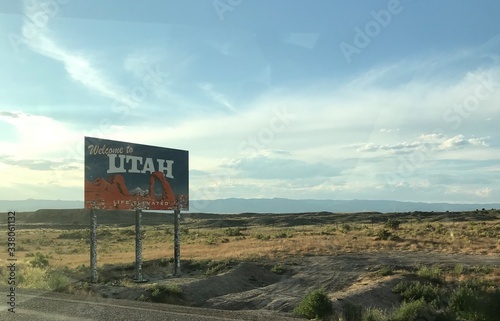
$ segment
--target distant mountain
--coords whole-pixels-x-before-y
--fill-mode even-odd
[[[407,202],[383,200],[297,200],[280,198],[266,199],[254,199],[230,198],[229,199],[207,200],[198,200],[190,201],[190,212],[218,213],[222,214],[251,212],[256,213],[294,213],[327,211],[334,212],[406,212],[420,211],[425,212],[465,211],[485,208],[486,209],[500,209],[500,203],[470,204],[440,203]],[[20,212],[27,211],[34,211],[40,209],[81,209],[84,205],[82,201],[46,200],[26,199],[28,200],[10,201],[0,200],[0,212],[5,212],[9,210],[15,210]]]
[[[190,212],[223,213],[241,213],[245,212],[264,213],[293,213],[326,211],[335,212],[401,212],[418,211],[429,212],[434,211],[438,212],[453,211],[462,211],[480,209],[484,208],[489,209],[493,208],[497,209],[500,208],[500,203],[492,204],[467,204],[437,203],[407,202],[384,200],[297,200],[280,198],[266,199],[249,199],[231,198],[206,201],[201,200],[190,202]]]
[[[149,190],[147,189],[144,190],[139,187],[134,188],[136,189],[129,190],[129,194],[132,195],[137,195],[144,196],[149,194]]]
[[[84,204],[83,201],[54,200],[27,199],[28,200],[0,200],[0,212],[5,212],[13,210],[21,212],[26,211],[32,211],[40,209],[72,209],[83,208]]]

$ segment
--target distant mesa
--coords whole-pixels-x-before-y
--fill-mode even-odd
[[[149,194],[149,190],[148,189],[144,190],[139,187],[137,187],[134,189],[129,191],[131,196],[137,195],[144,196]],[[157,194],[156,193],[157,197],[161,197],[162,194]]]
[[[416,215],[425,212],[447,212],[476,211],[476,215],[482,215],[490,209],[500,209],[500,203],[435,203],[407,202],[384,200],[328,200],[271,198],[263,199],[247,199],[239,198],[204,200],[189,200],[188,195],[176,194],[176,205],[187,211],[189,203],[189,211],[193,213],[207,213],[230,214],[254,212],[252,213],[295,213],[318,212],[323,211],[341,213],[373,212],[391,213],[396,212],[412,212]],[[0,200],[0,212],[14,210],[19,212],[32,211],[40,209],[75,209],[86,207],[82,201],[25,199],[26,200]],[[100,184],[115,190],[119,190],[117,186],[113,186],[107,180],[101,180]],[[128,195],[118,194],[124,199],[130,199],[136,197],[132,195],[135,188],[130,190]],[[143,189],[148,192],[143,196],[149,197],[150,190]],[[93,181],[85,183],[93,186]],[[155,199],[161,199],[160,195]]]
[[[96,208],[105,209],[133,209],[135,204],[139,204],[141,208],[149,210],[158,210],[165,209],[166,203],[171,210],[176,204],[176,200],[172,189],[162,172],[153,172],[150,178],[149,185],[149,189],[145,191],[138,187],[130,191],[126,187],[125,181],[122,175],[118,174],[110,176],[107,180],[103,178],[97,178],[92,182],[85,180],[85,192],[86,208],[92,208],[95,201]],[[162,184],[162,193],[156,196],[154,192],[154,185],[157,180]]]

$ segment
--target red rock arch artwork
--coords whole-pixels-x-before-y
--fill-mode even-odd
[[[132,196],[126,186],[123,176],[119,174],[110,176],[107,180],[99,177],[92,182],[85,180],[85,199],[94,204],[86,204],[86,207],[91,208],[93,207],[101,209],[131,209],[138,208],[152,210],[158,210],[173,209],[176,205],[176,199],[173,190],[162,172],[153,172],[150,178],[149,185],[149,195],[143,195],[137,194]],[[162,192],[161,199],[157,199],[154,190],[154,183],[158,180],[162,187]]]
[[[149,197],[151,200],[155,200],[156,198],[154,191],[154,184],[156,180],[160,181],[160,182],[162,186],[162,196],[160,201],[167,202],[169,203],[167,204],[175,204],[175,196],[173,191],[170,185],[167,181],[164,174],[161,172],[156,171],[152,173],[149,184]]]

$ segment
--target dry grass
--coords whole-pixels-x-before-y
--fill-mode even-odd
[[[478,254],[500,256],[500,219],[486,222],[437,222],[403,223],[396,229],[387,228],[382,224],[332,224],[317,226],[276,227],[252,226],[241,228],[238,236],[229,236],[225,228],[189,228],[184,227],[182,237],[182,258],[198,260],[271,258],[311,255],[326,255],[349,252],[428,251],[447,253]],[[51,264],[55,266],[75,267],[89,262],[88,230],[82,229],[67,231],[52,229],[18,230],[18,258],[28,258],[34,253],[39,252],[51,256]],[[98,241],[99,264],[129,263],[135,261],[135,240],[132,227],[100,227]],[[144,226],[143,251],[144,260],[173,257],[173,246],[172,225]],[[390,235],[386,240],[379,238],[381,230],[389,231]]]

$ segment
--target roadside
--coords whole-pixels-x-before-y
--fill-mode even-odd
[[[128,286],[107,285],[99,285],[92,287],[99,295],[111,298],[124,298],[134,300],[151,300],[152,291],[146,289],[169,289],[173,291],[164,290],[163,297],[152,298],[158,302],[171,302],[184,305],[230,310],[263,310],[279,312],[289,315],[308,291],[319,288],[324,288],[335,305],[346,302],[384,309],[389,309],[398,303],[399,296],[391,291],[395,284],[407,278],[409,274],[424,266],[438,267],[444,271],[452,271],[459,265],[465,269],[500,269],[500,258],[482,255],[457,255],[423,252],[387,252],[385,253],[350,253],[331,256],[313,256],[275,261],[271,260],[237,262],[227,263],[226,269],[213,275],[187,273],[179,278],[156,279],[148,284],[140,284],[128,283]],[[385,269],[390,271],[389,275],[384,275],[379,272]],[[134,276],[131,270],[127,277]],[[172,291],[182,294],[177,296]]]

